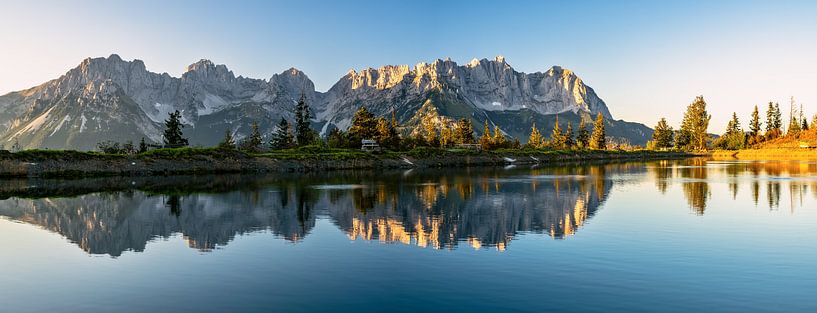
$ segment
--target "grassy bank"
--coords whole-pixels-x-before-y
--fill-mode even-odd
[[[418,148],[408,151],[387,151],[370,153],[351,149],[337,149],[311,146],[263,153],[252,153],[214,148],[189,148],[157,149],[134,155],[108,154],[96,152],[45,150],[30,150],[13,153],[6,152],[0,153],[0,176],[13,177],[69,177],[92,176],[133,176],[197,174],[328,171],[333,170],[399,168],[435,168],[479,166],[532,165],[565,162],[612,160],[641,160],[688,157],[693,155],[680,152],[634,151],[566,150],[508,149],[489,151],[478,151],[463,149]]]
[[[729,151],[716,151],[712,153],[712,157],[718,159],[731,159],[754,160],[817,160],[817,149],[787,148],[765,148],[761,149],[752,149]]]

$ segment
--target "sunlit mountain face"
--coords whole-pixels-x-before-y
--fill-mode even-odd
[[[178,177],[160,180],[147,178],[133,179],[113,178],[67,181],[50,180],[12,181],[0,188],[0,214],[6,218],[38,226],[63,236],[90,254],[120,255],[125,251],[143,251],[150,241],[181,233],[191,248],[206,251],[226,245],[237,235],[261,231],[272,232],[282,239],[297,243],[307,237],[319,218],[328,220],[352,240],[368,240],[386,243],[399,243],[439,249],[453,249],[464,243],[479,248],[506,249],[515,236],[521,233],[537,233],[560,239],[574,234],[600,208],[613,184],[606,176],[612,165],[537,169],[486,170],[458,173],[399,172],[374,177],[369,174],[345,173],[334,177],[308,176],[249,177],[237,176],[202,177]]]

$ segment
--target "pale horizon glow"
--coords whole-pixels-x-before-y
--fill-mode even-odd
[[[174,1],[103,2],[99,1],[3,1],[0,5],[0,94],[30,88],[60,76],[88,57],[106,57],[114,52],[126,60],[142,59],[149,70],[178,77],[189,64],[203,58],[228,66],[236,75],[264,79],[292,67],[302,70],[315,82],[318,91],[325,91],[350,69],[427,62],[448,57],[462,65],[474,58],[491,58],[501,54],[517,71],[532,73],[558,65],[575,71],[607,104],[615,118],[643,123],[651,127],[663,116],[677,129],[685,107],[698,95],[703,95],[713,116],[709,132],[720,133],[735,110],[745,128],[754,105],[759,105],[762,114],[768,101],[779,102],[787,117],[789,100],[792,95],[811,117],[817,109],[817,3],[804,1],[715,1],[702,3],[637,1],[529,2],[470,1],[439,3],[433,1],[405,2],[357,1],[353,2],[277,1],[238,2]]]

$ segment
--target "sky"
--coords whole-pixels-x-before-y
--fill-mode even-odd
[[[237,75],[266,79],[291,67],[302,69],[323,92],[349,70],[392,64],[413,64],[449,57],[462,65],[474,58],[490,58],[501,54],[518,72],[544,71],[556,64],[572,70],[606,102],[615,118],[653,125],[662,116],[677,128],[686,106],[698,95],[703,95],[713,116],[710,132],[721,132],[734,111],[746,125],[753,106],[778,101],[787,113],[790,96],[811,116],[817,111],[817,1],[416,1],[36,1],[0,1],[0,94],[32,87],[63,74],[86,58],[116,54],[127,60],[142,59],[149,70],[179,77],[187,65],[204,58],[226,65]]]

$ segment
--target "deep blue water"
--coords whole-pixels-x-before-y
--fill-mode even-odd
[[[584,312],[817,312],[817,162],[732,162],[695,160],[544,167],[363,173],[340,172],[318,175],[116,178],[72,180],[13,180],[0,183],[0,312]]]

